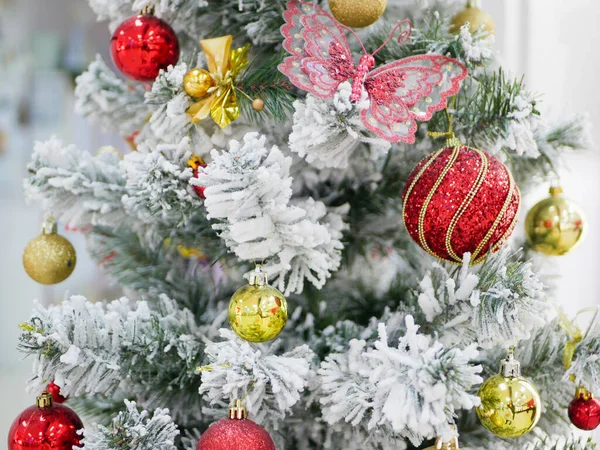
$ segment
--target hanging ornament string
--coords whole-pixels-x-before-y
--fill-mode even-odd
[[[575,319],[572,321],[568,318],[561,308],[557,306],[556,309],[559,319],[559,324],[564,331],[566,332],[570,339],[565,345],[563,352],[563,365],[567,371],[571,368],[577,345],[578,345],[589,330],[586,330],[585,335],[575,322],[580,315],[589,312],[595,312],[593,323],[598,313],[598,307],[591,307],[581,310],[575,315]],[[575,382],[575,375],[571,373],[570,378],[571,381]]]
[[[431,137],[435,139],[443,137],[447,137],[446,147],[457,147],[463,145],[454,133],[453,121],[452,116],[450,113],[450,108],[454,108],[456,101],[456,97],[454,96],[449,99],[448,105],[445,109],[445,112],[448,123],[448,130],[444,132],[440,132],[430,131],[426,134]]]

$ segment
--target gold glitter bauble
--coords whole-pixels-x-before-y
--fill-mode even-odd
[[[70,242],[65,238],[56,233],[56,223],[51,219],[44,222],[42,234],[29,242],[26,247],[23,254],[23,265],[28,275],[34,280],[42,284],[56,284],[61,282],[70,276],[74,269],[76,264],[76,253],[74,248]]]
[[[184,78],[184,89],[189,96],[196,98],[200,98],[205,96],[210,88],[215,84],[213,79],[208,71],[203,69],[196,68],[188,71]]]
[[[329,0],[329,7],[334,17],[341,23],[349,27],[358,28],[366,27],[376,22],[383,14],[387,5],[387,0]]]
[[[252,107],[255,111],[260,112],[264,110],[265,104],[263,100],[259,98],[255,98],[252,104]]]
[[[472,34],[483,26],[483,30],[491,33],[495,33],[495,24],[490,14],[476,7],[471,7],[467,6],[467,7],[455,15],[451,20],[450,33],[458,33],[460,29],[465,23],[469,22],[469,30]]]
[[[250,277],[249,284],[237,290],[232,297],[228,309],[228,319],[231,326],[238,336],[245,340],[256,343],[269,341],[278,336],[283,329],[287,321],[287,301],[281,292],[267,284],[267,274],[257,269]]]
[[[550,197],[539,202],[528,212],[525,222],[525,230],[528,241],[532,248],[541,253],[552,256],[558,256],[563,255],[573,250],[582,239],[587,227],[584,213],[579,206],[562,195],[562,188],[553,186],[550,190]]]
[[[481,399],[481,404],[477,409],[477,414],[483,426],[492,433],[503,438],[514,438],[522,436],[533,429],[541,416],[541,399],[537,390],[531,382],[521,376],[519,363],[510,356],[503,363],[500,373],[486,380],[480,388],[478,395]]]

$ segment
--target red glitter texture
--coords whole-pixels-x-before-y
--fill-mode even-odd
[[[266,430],[259,425],[252,421],[247,419],[235,419],[225,418],[211,425],[202,435],[197,446],[197,450],[275,450],[274,444],[270,436]]]
[[[137,81],[148,82],[154,81],[161,69],[165,69],[170,65],[174,65],[178,62],[180,50],[177,36],[173,29],[164,21],[152,15],[139,15],[130,18],[123,22],[115,31],[112,37],[110,45],[112,57],[117,68],[126,76]]]
[[[28,408],[17,417],[11,426],[8,437],[8,450],[72,450],[73,446],[83,447],[81,441],[84,437],[76,432],[84,428],[80,419],[74,411],[67,407],[59,404],[46,407],[33,406]]]
[[[572,423],[579,429],[588,431],[596,429],[600,423],[600,401],[594,397],[586,398],[583,395],[574,399],[571,403],[568,410],[569,417]]]
[[[418,164],[409,177],[403,196],[404,202],[404,221],[409,234],[420,246],[419,229],[419,218],[423,205],[437,182],[440,182],[433,194],[425,212],[422,225],[425,241],[434,255],[443,260],[459,263],[464,253],[471,253],[473,262],[482,261],[487,253],[497,251],[514,229],[520,204],[520,194],[514,182],[511,189],[511,178],[508,170],[496,157],[463,146],[459,148],[457,158],[450,166],[445,176],[440,178],[452,157],[455,148],[449,147],[444,149],[437,155],[430,155]],[[446,246],[446,237],[454,217],[458,217],[450,238],[450,247],[459,258],[452,257]],[[408,190],[428,160],[432,162],[419,178],[408,196]],[[479,187],[475,183],[486,160],[488,168]],[[490,238],[476,254],[478,248],[492,228],[499,217],[498,223]],[[513,195],[504,214],[501,214],[508,195]],[[460,217],[456,214],[462,206],[464,210]],[[469,201],[468,195],[473,195]]]

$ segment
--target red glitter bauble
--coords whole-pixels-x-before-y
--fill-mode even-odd
[[[471,263],[475,264],[484,260],[489,252],[497,252],[515,228],[520,204],[520,193],[508,169],[498,159],[480,150],[458,145],[454,147],[449,146],[430,155],[419,163],[410,175],[403,195],[404,205],[403,217],[406,228],[415,242],[432,255],[449,262],[460,263],[465,252],[471,253]]]
[[[579,392],[575,399],[569,404],[568,414],[571,421],[577,428],[588,431],[596,429],[600,423],[600,401],[587,391]]]
[[[126,19],[115,31],[112,37],[110,46],[113,60],[118,69],[126,76],[137,81],[148,82],[154,81],[159,73],[160,69],[165,69],[170,65],[174,65],[178,62],[180,50],[177,36],[173,29],[164,21],[154,16],[147,14],[143,14]]]
[[[264,428],[252,421],[247,419],[237,419],[225,418],[211,425],[202,435],[197,446],[197,450],[275,450],[274,444],[269,434]]]
[[[54,383],[54,380],[47,385],[47,392],[51,394],[54,403],[62,404],[66,401],[66,397],[62,396],[60,392],[60,387]]]
[[[83,429],[83,423],[74,411],[67,407],[59,404],[53,404],[51,394],[45,392],[38,398],[36,406],[29,407],[16,418],[10,429],[8,437],[8,450],[72,450],[73,446],[83,447],[83,435],[78,434],[78,431]]]

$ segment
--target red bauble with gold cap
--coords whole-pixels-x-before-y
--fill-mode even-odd
[[[36,405],[28,408],[17,417],[11,426],[8,437],[8,450],[71,450],[75,447],[83,447],[83,435],[78,433],[83,427],[82,421],[73,410],[63,405],[53,403],[51,394],[45,391],[37,398]]]
[[[417,165],[410,175],[403,195],[404,205],[403,217],[407,230],[415,242],[432,255],[449,262],[462,263],[463,253],[471,253],[471,264],[482,262],[489,252],[497,252],[515,228],[520,204],[520,193],[508,168],[496,158],[482,151],[462,145],[455,139],[450,139],[442,149],[428,156]]]
[[[252,421],[246,418],[246,410],[241,404],[241,400],[236,400],[235,407],[231,408],[229,412],[229,417],[221,420],[211,425],[202,435],[197,445],[197,450],[275,450],[274,444],[269,434],[264,428]]]
[[[110,43],[111,54],[116,67],[126,76],[134,80],[144,82],[153,82],[161,69],[167,69],[169,65],[177,64],[180,52],[179,42],[176,34],[169,24],[149,13],[145,13],[127,19],[115,30]]]
[[[568,410],[568,414],[571,421],[576,427],[582,430],[590,431],[596,429],[600,424],[600,401],[594,397],[593,393],[589,392],[584,387],[578,387],[574,400],[570,404]]]

